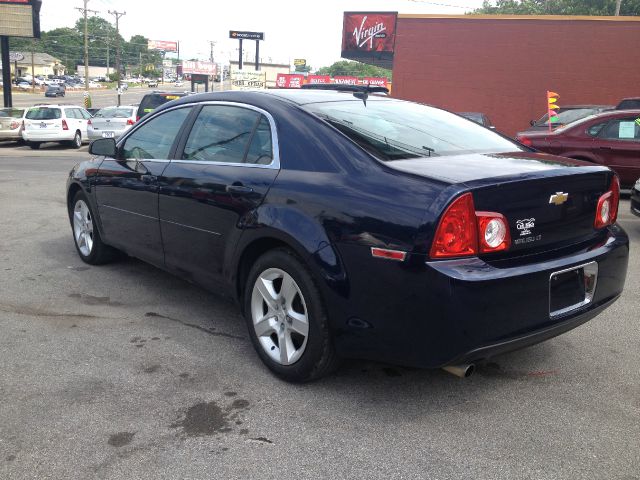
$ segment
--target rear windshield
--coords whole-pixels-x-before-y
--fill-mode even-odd
[[[133,114],[133,108],[104,108],[95,113],[94,117],[99,118],[130,118]]]
[[[61,118],[61,110],[58,108],[52,108],[45,107],[41,108],[33,108],[28,111],[25,118],[32,120],[50,120],[57,119]]]
[[[560,124],[565,125],[576,121],[591,115],[599,113],[601,109],[593,108],[576,108],[578,109],[559,110],[561,111],[557,114],[558,120],[552,122],[552,125]],[[536,122],[536,126],[549,126],[548,117],[546,113],[541,119]]]
[[[9,109],[0,109],[0,117],[7,118],[9,117],[14,118],[21,118],[25,110],[21,109],[13,109],[7,108]]]
[[[639,109],[640,109],[640,99],[628,99],[620,102],[616,108],[618,110]]]
[[[163,104],[176,99],[181,98],[185,94],[173,93],[160,93],[158,94],[149,94],[144,97],[143,98],[140,104],[138,114],[141,116],[151,112]]]
[[[303,105],[305,109],[324,119],[373,155],[384,161],[434,156],[458,155],[465,153],[494,153],[522,151],[515,143],[487,129],[454,114],[435,108],[419,104],[390,99],[381,99],[369,98],[365,106],[363,101],[348,101],[319,103]]]

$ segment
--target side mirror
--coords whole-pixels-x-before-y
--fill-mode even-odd
[[[535,126],[535,122],[534,120],[530,120],[530,126]]]
[[[90,144],[89,149],[89,153],[93,155],[111,157],[115,158],[117,153],[116,143],[113,138],[104,138],[95,140]]]

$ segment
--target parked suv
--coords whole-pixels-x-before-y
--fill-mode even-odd
[[[29,109],[25,116],[22,136],[26,143],[33,149],[38,149],[43,142],[57,142],[69,145],[79,149],[83,141],[88,141],[87,124],[91,116],[87,110],[79,106],[73,105],[38,105]]]
[[[191,92],[161,92],[155,91],[152,93],[146,94],[142,99],[139,105],[137,115],[137,120],[143,117],[165,103],[188,95]]]

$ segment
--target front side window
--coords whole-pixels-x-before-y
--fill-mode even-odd
[[[368,152],[384,161],[435,156],[456,155],[468,153],[498,153],[522,151],[522,148],[511,141],[475,123],[443,110],[415,103],[370,97],[365,105],[361,100],[305,104],[303,107],[328,122]]]
[[[231,163],[243,163],[254,132],[261,118],[261,114],[253,110],[240,107],[221,105],[208,105],[203,107],[194,124],[187,141],[182,158],[186,160],[207,161]],[[253,158],[255,164],[260,156],[261,146],[255,145]]]
[[[607,124],[600,135],[601,138],[616,140],[636,141],[640,141],[640,125],[637,123],[635,118],[626,118],[612,121]]]
[[[186,107],[165,112],[145,123],[138,128],[126,139],[122,149],[122,156],[126,159],[135,159],[139,160],[148,159],[168,159],[173,144],[184,122],[191,111],[191,107]]]

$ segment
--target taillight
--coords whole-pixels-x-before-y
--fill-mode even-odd
[[[67,130],[69,129],[67,123],[65,119],[62,119],[62,128],[63,130]]]
[[[511,244],[508,222],[502,214],[494,212],[475,211],[472,193],[465,193],[458,198],[447,208],[438,225],[430,253],[430,258],[447,258],[476,255],[480,253],[489,253],[507,250]]]
[[[136,116],[136,122],[140,120],[140,116]]]
[[[595,220],[594,221],[594,228],[603,228],[616,222],[618,210],[620,193],[619,178],[614,174],[609,190],[600,197],[597,204]]]
[[[531,147],[532,145],[532,143],[531,139],[528,138],[523,136],[520,136],[516,139],[523,145]]]
[[[92,123],[91,119],[88,119],[87,124],[88,125],[92,125]]]
[[[129,125],[134,125],[135,122],[130,118],[128,118],[126,124]]]
[[[478,249],[477,234],[477,225],[472,194],[466,193],[454,201],[447,209],[441,219],[436,232],[430,253],[431,258],[444,258],[473,255],[477,254]]]
[[[9,126],[10,129],[13,130],[17,129],[19,127],[20,123],[17,121],[12,121]]]

